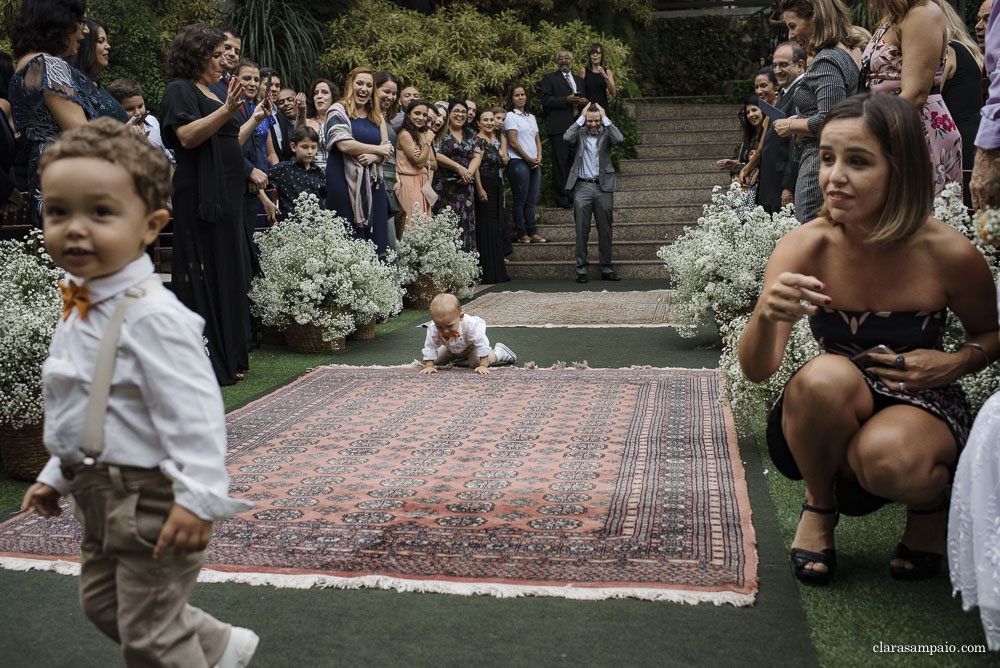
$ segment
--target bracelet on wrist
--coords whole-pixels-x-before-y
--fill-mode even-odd
[[[982,354],[985,359],[987,368],[992,363],[988,355],[985,351],[982,345],[974,342],[966,342],[961,345],[961,347],[971,347],[977,349]]]

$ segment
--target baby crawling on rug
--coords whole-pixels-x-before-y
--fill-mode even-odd
[[[482,318],[464,314],[457,296],[446,293],[439,293],[433,299],[430,306],[432,322],[428,327],[423,350],[424,367],[420,370],[420,374],[437,373],[436,364],[445,364],[464,357],[468,360],[470,368],[479,374],[490,374],[490,365],[516,362],[516,355],[505,345],[499,342],[492,349],[486,334],[486,323]]]

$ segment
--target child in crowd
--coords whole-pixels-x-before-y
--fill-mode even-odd
[[[84,612],[101,631],[121,645],[126,665],[246,666],[259,641],[254,632],[222,623],[187,602],[201,566],[214,523],[253,505],[229,497],[225,464],[226,434],[221,394],[202,342],[203,321],[160,284],[145,250],[169,219],[170,166],[163,154],[119,122],[105,117],[63,134],[43,155],[40,164],[45,245],[55,264],[68,272],[63,288],[64,314],[55,331],[43,372],[46,421],[43,440],[52,456],[23,499],[22,508],[49,518],[60,514],[59,497],[73,494],[73,513],[83,526],[80,562],[80,598]]]
[[[294,158],[279,163],[270,169],[269,180],[270,184],[278,189],[277,221],[282,219],[293,212],[295,199],[303,192],[316,195],[324,208],[326,200],[326,176],[324,171],[313,163],[319,144],[319,136],[316,130],[303,124],[295,128],[289,145],[294,153]]]
[[[172,152],[163,146],[159,121],[153,115],[148,113],[145,104],[143,91],[139,83],[132,79],[126,78],[113,80],[107,87],[109,93],[125,110],[130,117],[137,116],[141,119],[142,126],[149,142],[164,152],[173,164],[177,164]]]
[[[476,374],[491,374],[489,366],[501,363],[516,363],[516,355],[505,345],[499,342],[491,349],[486,333],[486,323],[482,318],[464,314],[459,301],[453,294],[441,293],[434,297],[430,306],[432,322],[428,327],[423,350],[424,367],[420,370],[421,374],[437,373],[436,364],[444,364],[465,357]]]

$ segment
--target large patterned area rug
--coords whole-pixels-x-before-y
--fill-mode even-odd
[[[485,293],[462,307],[465,312],[482,317],[492,327],[658,327],[678,326],[671,312],[674,299],[673,290],[650,290],[652,291],[596,292],[592,291],[539,293],[527,291]]]
[[[550,370],[500,369],[485,378],[459,368],[423,377],[410,368],[387,369],[324,367],[228,416],[229,444],[228,463],[233,494],[255,501],[256,507],[216,526],[201,579],[294,587],[375,587],[497,596],[546,595],[591,599],[629,596],[654,600],[752,605],[757,585],[757,557],[744,476],[729,408],[720,400],[717,372],[704,370]],[[80,528],[67,512],[55,521],[24,514],[0,526],[0,563],[8,568],[75,572]]]

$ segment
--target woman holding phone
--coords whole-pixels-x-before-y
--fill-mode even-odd
[[[944,550],[950,480],[973,420],[958,378],[982,369],[1000,356],[995,285],[985,258],[961,233],[933,218],[931,164],[920,117],[912,103],[891,95],[858,95],[837,104],[828,111],[818,137],[819,185],[825,201],[818,216],[788,233],[777,245],[767,264],[762,293],[739,343],[739,364],[749,380],[760,383],[778,371],[794,323],[805,315],[823,353],[803,365],[789,380],[768,418],[767,444],[776,467],[789,478],[805,480],[805,500],[790,554],[796,577],[805,584],[824,585],[831,582],[837,563],[833,532],[840,514],[862,515],[893,501],[908,506],[907,524],[890,565],[891,577],[903,580],[927,579],[938,573]],[[969,338],[955,353],[942,351],[942,337],[949,311],[959,318]]]

